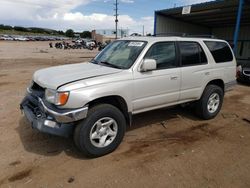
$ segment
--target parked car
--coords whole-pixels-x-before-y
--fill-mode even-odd
[[[23,36],[18,36],[13,39],[16,41],[29,41],[29,39]]]
[[[95,45],[95,42],[90,40],[91,41],[87,41],[85,42],[86,46],[91,47],[95,47],[96,43]]]
[[[68,136],[73,135],[75,144],[82,152],[91,157],[98,157],[114,151],[120,144],[124,136],[126,127],[131,125],[132,115],[160,108],[186,103],[195,103],[195,113],[200,117],[206,120],[214,118],[219,112],[222,106],[224,94],[236,83],[236,61],[231,48],[226,41],[213,39],[201,38],[169,37],[132,37],[115,41],[109,45],[94,58],[91,62],[60,66],[43,69],[35,72],[31,86],[27,88],[27,94],[21,103],[21,108],[27,118],[31,123],[32,127],[42,132],[62,136]]]
[[[105,49],[105,47],[109,44],[105,43],[99,43],[98,46],[98,50],[101,51],[104,49]]]
[[[244,61],[238,61],[237,64],[238,62],[237,71],[237,80],[240,82],[250,83],[250,60],[246,60]]]
[[[133,33],[129,36],[143,36],[141,34],[137,33]]]
[[[14,40],[11,36],[5,35],[4,34],[1,38],[1,40],[5,40],[12,41]]]
[[[29,36],[27,37],[28,41],[36,41],[35,36]]]

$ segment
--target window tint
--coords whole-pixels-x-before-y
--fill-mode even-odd
[[[198,43],[194,42],[179,42],[179,46],[181,55],[181,60],[182,66],[186,66],[195,65],[205,64],[207,63],[207,59],[205,54],[203,50]]]
[[[160,42],[162,43],[157,43],[152,46],[147,53],[145,57],[145,59],[152,59],[156,60],[157,64],[157,69],[161,69],[168,68],[176,67],[176,54],[175,43],[173,42]]]
[[[207,46],[209,49],[216,63],[220,63],[232,61],[233,60],[233,56],[231,51],[228,45],[224,42],[207,41],[204,41]]]

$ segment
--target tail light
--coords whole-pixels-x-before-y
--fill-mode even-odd
[[[242,70],[242,66],[240,64],[238,67],[237,65],[236,72],[236,78],[239,78],[241,74]]]

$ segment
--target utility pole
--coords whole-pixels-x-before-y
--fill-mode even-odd
[[[144,37],[144,24],[143,26],[143,32],[142,33]]]
[[[114,8],[115,12],[115,16],[114,14],[115,18],[115,26],[116,34],[116,38],[117,40],[118,32],[118,0],[115,0],[114,6],[115,4],[115,10]]]

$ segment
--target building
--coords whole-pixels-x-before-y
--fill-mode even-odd
[[[194,35],[212,35],[218,38],[224,39],[233,44],[235,53],[238,60],[245,61],[250,61],[250,0],[216,0],[214,1],[187,6],[155,11],[154,32],[155,35],[175,34],[179,34],[184,33]]]
[[[101,30],[93,30],[91,34],[92,35],[92,39],[97,40],[95,41],[100,42],[104,43],[106,41],[112,41],[116,39],[116,30],[114,29],[105,29]],[[120,38],[121,38],[125,37],[129,35],[129,30],[127,29],[118,29],[117,33],[117,37]]]

